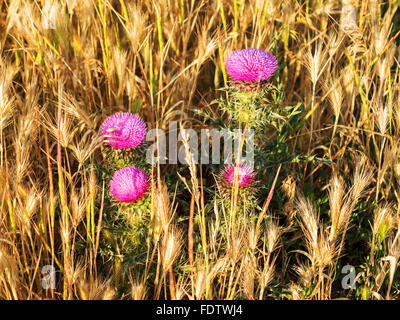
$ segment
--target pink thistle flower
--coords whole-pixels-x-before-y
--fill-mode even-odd
[[[238,167],[238,186],[241,187],[245,187],[250,185],[254,182],[254,178],[256,174],[251,167],[245,164],[240,164]],[[233,186],[234,182],[234,181],[235,164],[233,164],[223,170],[222,175],[225,181],[229,186]]]
[[[142,197],[146,191],[148,187],[148,180],[144,172],[139,169],[135,167],[131,166],[132,167],[125,167],[118,170],[114,173],[113,177],[110,182],[110,191],[111,195],[117,198],[122,202],[133,202]]]
[[[261,49],[253,49],[249,49],[237,50],[231,53],[231,55],[227,58],[225,63],[227,72],[231,75],[234,80],[239,81],[244,80],[249,82],[254,81],[261,81],[265,80],[270,77],[274,73],[277,68],[277,61],[275,57],[271,54]]]
[[[114,148],[124,149],[130,147],[132,148],[142,143],[145,137],[147,131],[145,122],[138,116],[134,114],[125,112],[127,113],[117,113],[110,116],[104,121],[101,127],[101,132],[107,142]]]

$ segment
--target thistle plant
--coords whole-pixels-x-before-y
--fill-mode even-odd
[[[146,246],[151,224],[150,209],[151,199],[149,195],[150,183],[148,172],[149,165],[145,157],[146,145],[144,141],[147,131],[146,125],[142,118],[134,114],[125,112],[114,114],[105,119],[100,129],[106,144],[104,151],[105,163],[100,169],[103,173],[102,178],[108,183],[109,191],[108,204],[111,210],[104,217],[105,230],[106,237],[100,247],[100,251],[105,257],[114,259],[116,264],[122,265],[122,272],[134,266],[140,265],[145,258]]]
[[[244,124],[251,128],[259,126],[263,124],[263,110],[262,106],[268,104],[267,93],[273,90],[272,84],[267,81],[274,73],[278,67],[276,58],[270,53],[260,49],[245,49],[234,51],[226,60],[226,69],[232,80],[229,87],[222,89],[227,91],[228,95],[228,100],[218,100],[223,110],[228,113],[230,120],[234,125],[239,125]]]
[[[246,135],[250,130],[255,130],[259,134],[264,130],[269,119],[268,115],[271,111],[271,99],[276,101],[276,95],[278,90],[269,80],[278,68],[278,62],[274,55],[261,49],[246,49],[234,51],[225,61],[226,70],[230,77],[229,87],[221,89],[227,95],[213,102],[219,104],[221,111],[229,119],[221,125],[230,131],[234,139],[238,139],[239,145],[234,155],[234,163],[227,166],[221,170],[218,176],[218,186],[219,192],[216,196],[224,211],[228,213],[228,217],[222,221],[219,229],[222,237],[228,242],[230,237],[234,236],[239,231],[256,223],[258,206],[257,191],[258,187],[255,178],[257,171],[253,169],[253,164],[243,162],[241,156],[244,149],[254,146],[247,146]],[[239,137],[233,130],[239,128]]]
[[[255,221],[256,216],[255,212],[258,206],[257,193],[258,181],[256,181],[256,176],[257,174],[251,166],[245,163],[232,164],[225,167],[221,172],[219,176],[219,182],[222,203],[226,209],[227,212],[232,212],[234,215],[234,221],[237,227],[245,227],[251,221]],[[225,229],[229,228],[223,222],[221,230],[223,235]],[[236,190],[237,196],[232,203],[232,194],[233,196]],[[240,214],[235,214],[237,212]]]
[[[108,146],[105,151],[105,158],[106,156],[108,166],[113,170],[134,165],[145,170],[149,168],[148,164],[145,158],[146,141],[144,141],[147,131],[145,122],[137,115],[125,112],[123,113],[117,113],[106,118],[101,126],[100,131],[104,138],[104,140]]]
[[[107,145],[104,151],[105,163],[104,168],[108,175],[107,179],[109,180],[112,176],[136,172],[132,168],[113,173],[117,170],[130,167],[135,167],[135,170],[141,170],[145,171],[149,169],[149,165],[146,160],[145,155],[147,145],[144,141],[147,131],[145,122],[138,116],[134,114],[125,112],[126,113],[117,113],[107,117],[101,126],[100,131]],[[136,199],[132,201],[127,201],[133,203]],[[139,175],[135,175],[135,177],[139,177]],[[120,199],[121,201],[126,202],[126,201]]]
[[[277,88],[267,81],[274,74],[278,67],[278,62],[274,55],[261,49],[245,49],[234,51],[226,60],[226,70],[232,79],[228,88],[224,88],[227,94],[225,99],[217,100],[223,112],[227,114],[230,127],[239,127],[242,137],[236,156],[236,165],[229,168],[224,172],[225,179],[232,182],[231,185],[236,193],[238,187],[240,188],[250,182],[254,176],[248,165],[241,165],[241,154],[245,143],[244,138],[248,130],[251,129],[261,132],[271,119],[272,110],[271,97],[276,97]],[[242,179],[241,172],[250,180],[246,182],[241,180]]]
[[[288,139],[296,134],[304,124],[305,120],[301,118],[305,109],[302,103],[292,106],[282,106],[284,95],[278,72],[278,62],[274,55],[269,52],[259,49],[246,49],[234,51],[226,60],[226,69],[231,78],[228,87],[220,89],[226,92],[224,98],[217,99],[213,102],[219,104],[221,110],[227,118],[226,124],[222,124],[226,129],[239,128],[244,136],[249,129],[254,130],[255,154],[255,166],[261,177],[267,177],[262,181],[270,184],[272,178],[267,174],[268,169],[279,165],[307,161],[319,160],[312,156],[298,156],[288,142]],[[244,143],[241,149],[245,147]]]
[[[219,123],[222,128],[230,130],[234,139],[240,139],[234,163],[223,168],[218,176],[218,188],[220,192],[215,196],[223,211],[228,213],[228,217],[221,221],[219,230],[221,235],[227,242],[232,241],[241,230],[248,228],[253,228],[254,232],[261,232],[262,222],[271,219],[265,219],[268,207],[278,178],[281,165],[296,159],[288,143],[288,138],[298,130],[302,124],[299,118],[303,110],[302,105],[282,107],[283,92],[278,73],[278,61],[272,53],[259,49],[246,49],[235,51],[225,60],[226,70],[230,77],[229,86],[221,89],[226,94],[213,102],[218,104],[227,121]],[[242,150],[254,147],[254,164],[243,162]],[[247,146],[246,133],[254,134],[254,146]],[[239,129],[239,137],[234,133],[234,129]],[[265,140],[266,135],[271,138]]]

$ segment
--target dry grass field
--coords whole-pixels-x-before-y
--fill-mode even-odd
[[[399,66],[400,2],[395,0],[87,0],[0,0],[0,299],[358,299],[400,299],[400,215],[400,70]],[[107,117],[120,112],[134,113],[144,119],[148,129],[162,129],[170,136],[170,123],[176,121],[179,130],[190,129],[199,134],[202,129],[254,130],[254,180],[249,187],[241,188],[236,178],[230,187],[223,181],[223,163],[212,164],[148,163],[143,157],[152,142],[148,140],[136,148],[112,149],[99,129]],[[278,67],[264,91],[242,92],[226,70],[225,62],[233,51],[247,48],[261,48],[277,57]],[[120,202],[110,192],[110,181],[115,171],[127,166],[137,166],[147,173],[148,185],[145,195],[136,201]]]

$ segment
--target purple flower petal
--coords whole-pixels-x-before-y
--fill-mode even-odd
[[[122,149],[130,147],[132,148],[142,143],[145,137],[147,132],[145,123],[139,116],[129,113],[118,113],[110,116],[104,121],[101,127],[101,132],[105,139],[112,147]]]
[[[277,61],[275,57],[271,54],[261,49],[244,49],[242,50],[236,50],[227,58],[225,63],[227,72],[229,73],[234,80],[238,81],[242,80],[249,81],[260,81],[265,80],[270,77],[274,73],[277,68]]]
[[[139,169],[135,167],[131,166],[120,169],[115,172],[111,181],[110,182],[110,191],[111,195],[117,198],[122,202],[133,202],[143,196],[147,189],[148,185],[148,181],[146,175]]]
[[[238,175],[238,186],[241,187],[245,187],[250,185],[254,182],[254,178],[256,174],[251,167],[245,164],[240,164],[238,167],[239,170]],[[234,176],[235,164],[233,164],[228,167],[222,172],[222,175],[225,181],[229,186],[233,186],[234,182]]]

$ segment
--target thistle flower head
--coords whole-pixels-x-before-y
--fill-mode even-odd
[[[144,121],[138,116],[130,113],[118,113],[110,116],[104,121],[101,127],[101,132],[105,139],[113,148],[124,149],[130,147],[132,148],[142,143],[145,137],[146,133],[146,125]]]
[[[241,50],[236,50],[227,58],[225,63],[227,72],[229,73],[234,80],[239,81],[243,80],[248,82],[253,81],[261,81],[265,80],[270,77],[274,73],[277,68],[277,61],[275,57],[271,54],[261,49],[245,49]]]
[[[238,186],[241,187],[245,187],[250,185],[254,182],[254,178],[256,174],[251,167],[246,164],[240,164],[238,167]],[[222,177],[223,177],[225,181],[229,186],[233,186],[234,182],[235,166],[235,164],[233,164],[224,169],[222,173]]]
[[[148,186],[147,176],[139,169],[132,166],[119,169],[115,172],[111,181],[110,182],[110,191],[111,195],[117,198],[122,202],[133,202],[139,199],[145,193]]]

